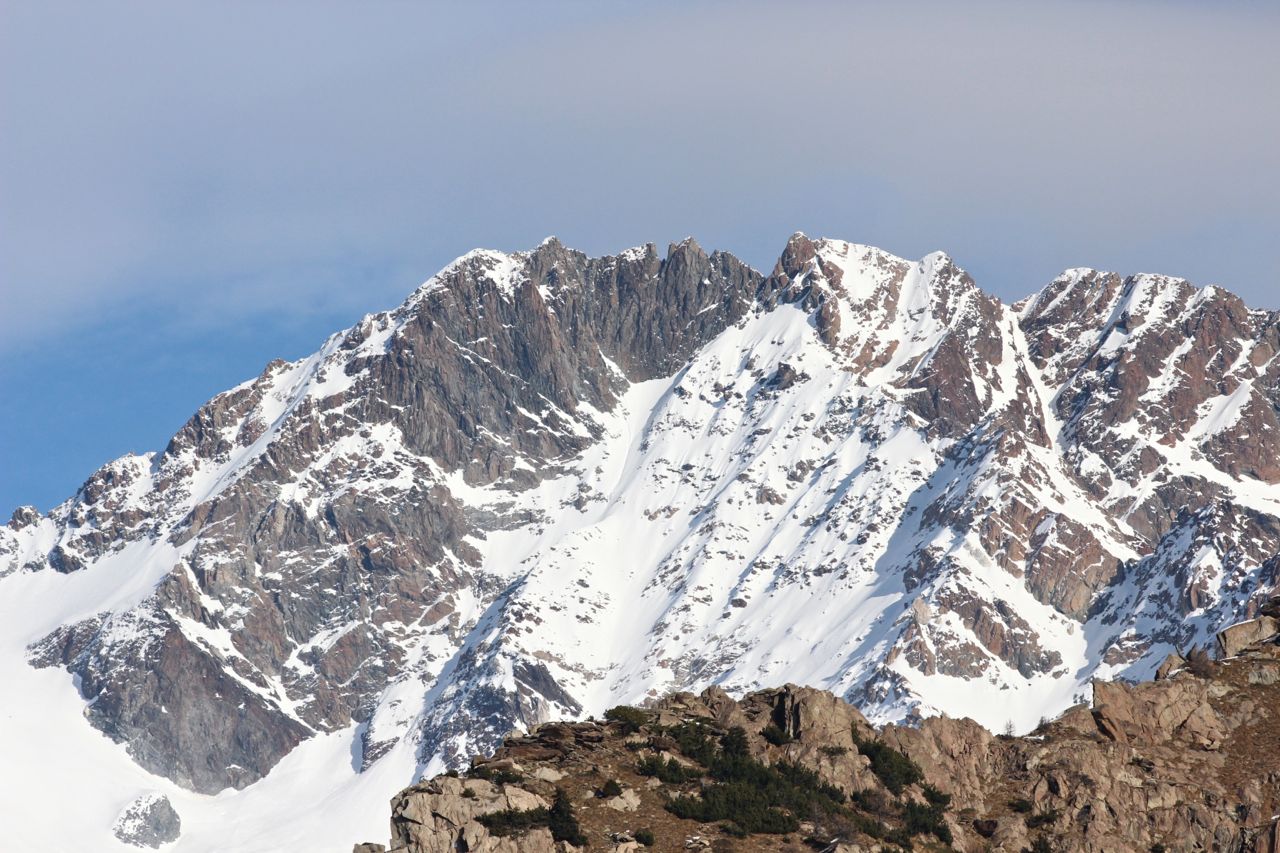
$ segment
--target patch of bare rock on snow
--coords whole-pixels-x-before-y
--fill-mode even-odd
[[[114,823],[112,829],[114,835],[123,842],[139,847],[157,849],[178,839],[181,833],[181,819],[165,795],[150,793],[141,796],[126,806]]]

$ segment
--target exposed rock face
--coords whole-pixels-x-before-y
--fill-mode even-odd
[[[679,818],[666,807],[672,797],[708,795],[723,778],[683,751],[673,733],[690,723],[718,732],[742,727],[752,756],[770,765],[789,764],[809,769],[850,797],[826,813],[800,814],[799,830],[755,833],[732,842],[740,850],[793,850],[796,834],[816,849],[859,851],[901,849],[901,844],[947,842],[949,850],[1019,852],[1034,845],[1058,851],[1098,853],[1213,850],[1275,853],[1280,832],[1280,686],[1258,674],[1280,670],[1280,640],[1274,632],[1220,665],[1209,680],[1183,670],[1151,684],[1098,683],[1092,709],[1079,705],[1026,737],[996,737],[970,720],[931,718],[917,729],[892,725],[876,730],[857,710],[828,693],[795,686],[749,694],[737,702],[713,687],[698,697],[679,693],[652,706],[648,724],[635,731],[619,724],[552,724],[508,740],[491,758],[474,762],[473,775],[506,772],[508,783],[439,777],[408,788],[393,799],[391,851],[410,853],[463,849],[556,850],[545,830],[495,839],[474,818],[513,803],[535,805],[553,786],[572,793],[579,819],[592,846],[631,850],[636,829],[648,828],[658,851],[703,846],[727,834],[723,826]],[[922,774],[898,790],[866,745],[877,740],[907,755]],[[640,762],[655,757],[675,761],[694,779],[664,781],[639,773]],[[636,808],[621,816],[595,793],[610,780],[634,797]],[[933,822],[919,820],[925,804],[938,804],[937,790],[951,798],[932,812]]]
[[[140,765],[207,793],[253,782],[307,735],[365,719],[379,691],[401,670],[414,635],[433,633],[449,645],[460,628],[454,597],[492,597],[507,582],[479,570],[480,557],[464,537],[482,535],[441,480],[443,471],[457,471],[465,483],[503,481],[508,489],[551,475],[597,436],[601,428],[580,410],[611,410],[626,383],[673,371],[695,348],[754,305],[762,278],[726,254],[705,255],[692,241],[672,247],[665,261],[650,247],[619,258],[590,260],[551,241],[524,257],[475,252],[433,279],[396,313],[367,318],[303,364],[272,363],[260,379],[217,398],[198,411],[157,458],[129,457],[103,469],[60,512],[66,529],[46,560],[54,570],[67,571],[163,531],[175,547],[154,596],[133,610],[62,627],[32,649],[35,665],[64,664],[81,677],[95,726],[127,744]],[[581,710],[538,663],[521,667],[534,708],[496,696],[491,712],[506,720]],[[33,523],[20,513],[12,529]]]
[[[1021,728],[1088,695],[1093,677],[1147,677],[1167,657],[1256,612],[1280,573],[1280,320],[1223,292],[1165,278],[1072,270],[1018,306],[1003,306],[942,253],[913,263],[866,246],[793,236],[769,277],[691,242],[592,259],[550,240],[529,253],[473,252],[443,270],[394,311],[367,317],[303,361],[270,363],[261,376],[208,401],[159,454],[125,457],[104,467],[47,517],[22,508],[0,532],[2,593],[55,613],[28,577],[51,571],[131,590],[29,638],[32,664],[64,667],[78,676],[91,724],[127,746],[140,765],[204,793],[251,784],[313,733],[358,729],[357,763],[366,767],[407,743],[422,765],[456,764],[510,730],[715,681],[736,694],[791,679],[827,685],[880,721],[961,709],[1000,729],[1007,718]]]
[[[1244,621],[1228,627],[1218,633],[1217,640],[1220,654],[1225,657],[1233,656],[1248,647],[1280,632],[1280,620],[1271,616],[1262,616],[1256,619]]]
[[[1053,816],[1041,824],[1057,849],[1095,851],[1168,849],[1274,850],[1277,810],[1280,806],[1280,715],[1274,705],[1274,686],[1260,687],[1280,666],[1280,648],[1273,633],[1264,645],[1255,645],[1222,666],[1210,680],[1184,670],[1164,680],[1132,686],[1119,683],[1097,683],[1091,712],[1079,707],[1037,730],[1035,737],[1006,739],[976,737],[960,722],[934,718],[917,730],[890,728],[885,739],[902,747],[925,768],[927,776],[949,782],[957,806],[985,814],[1000,811],[1007,800],[1026,798],[1033,814]],[[1019,818],[1015,815],[998,818],[998,825],[1018,824]]]
[[[440,777],[401,792],[393,801],[391,849],[408,853],[453,853],[458,850],[481,851],[488,853],[514,853],[518,850],[542,853],[551,853],[558,848],[547,828],[535,828],[517,838],[497,838],[476,820],[479,816],[507,810],[548,809],[551,804],[538,795],[515,786],[494,784],[483,780]]]
[[[156,794],[146,794],[133,801],[121,813],[112,827],[114,835],[125,843],[147,848],[157,848],[177,840],[181,833],[181,820],[166,796]]]

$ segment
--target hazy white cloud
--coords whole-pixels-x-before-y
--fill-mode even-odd
[[[477,244],[519,249],[553,232],[591,252],[691,234],[766,266],[795,228],[873,243],[910,255],[946,247],[1001,296],[1021,296],[1069,264],[1159,270],[1224,284],[1260,305],[1280,307],[1274,235],[1280,232],[1279,14],[1269,5],[1143,3],[545,3],[19,3],[5,0],[0,43],[0,341],[15,343],[100,319],[135,303],[168,303],[202,322],[225,322],[258,311],[386,306],[451,257]]]

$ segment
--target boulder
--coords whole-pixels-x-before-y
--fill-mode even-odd
[[[496,812],[550,807],[548,802],[532,792],[510,785],[498,785],[488,781],[444,776],[420,783],[405,790],[392,801],[393,827],[392,850],[404,850],[410,853],[449,853],[461,849],[484,853],[514,853],[517,849],[523,853],[543,853],[554,849],[554,843],[548,830],[535,829],[521,835],[519,839],[494,837],[476,818]]]
[[[1157,669],[1155,676],[1157,680],[1161,680],[1169,678],[1172,674],[1186,665],[1186,659],[1180,654],[1175,652],[1169,654],[1160,665]]]
[[[1264,616],[1227,627],[1216,635],[1221,657],[1231,657],[1250,646],[1264,642],[1280,634],[1280,619],[1269,616]]]
[[[182,821],[166,796],[154,792],[140,796],[125,807],[112,826],[113,834],[122,842],[135,846],[155,849],[179,839]]]
[[[607,799],[604,804],[610,808],[622,812],[633,812],[637,810],[641,804],[641,800],[635,789],[626,789],[620,795]]]

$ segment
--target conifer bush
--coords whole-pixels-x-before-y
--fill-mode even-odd
[[[766,765],[749,756],[746,733],[738,727],[722,736],[720,749],[709,762],[707,774],[714,782],[703,787],[699,796],[678,796],[666,808],[678,817],[706,823],[721,823],[749,833],[786,834],[797,830],[801,819],[814,815],[842,813],[845,797],[837,788],[822,782],[818,774],[805,768],[786,763]]]
[[[716,755],[717,750],[716,741],[708,731],[705,725],[699,722],[690,721],[671,728],[667,733],[676,742],[681,754],[705,766],[709,765]]]
[[[548,813],[548,825],[555,841],[563,841],[578,847],[586,846],[588,840],[582,832],[573,810],[572,804],[564,790],[558,788],[554,802]]]
[[[857,743],[859,752],[870,759],[872,771],[895,796],[900,795],[907,786],[923,781],[923,773],[920,767],[906,755],[896,750],[879,740],[865,740]]]
[[[522,834],[534,828],[549,828],[555,841],[564,841],[575,846],[585,846],[587,842],[574,813],[572,805],[564,790],[558,788],[554,802],[550,809],[540,807],[523,810],[509,809],[478,816],[476,820],[488,829],[491,834],[502,837]]]
[[[794,738],[777,725],[771,723],[762,730],[761,733],[765,740],[771,744],[777,746],[781,746],[792,742]]]
[[[629,706],[620,705],[607,710],[604,715],[606,721],[619,725],[627,735],[639,731],[641,727],[649,723],[651,718],[649,713],[641,709]]]

